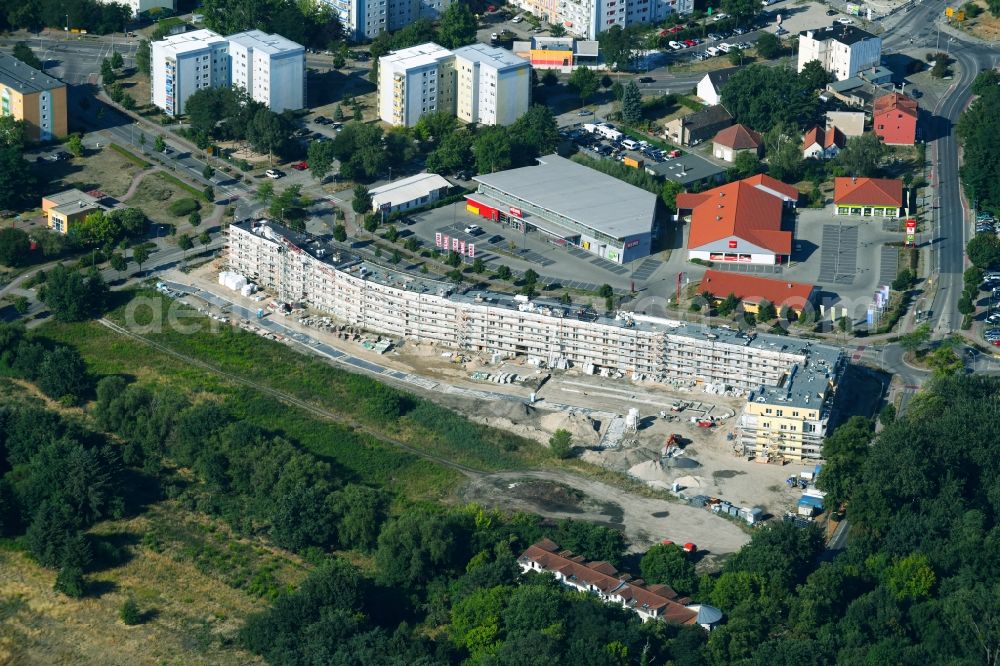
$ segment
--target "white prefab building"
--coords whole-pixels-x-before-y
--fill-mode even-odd
[[[231,64],[231,84],[247,91],[251,98],[268,106],[272,111],[279,113],[287,109],[297,110],[305,106],[305,90],[306,72],[304,47],[279,35],[268,34],[258,30],[252,30],[228,36]]]
[[[421,173],[410,177],[394,181],[370,190],[374,212],[383,211],[389,213],[408,210],[429,204],[446,195],[451,186],[449,182],[439,175],[430,173]]]
[[[388,54],[379,59],[378,97],[380,118],[391,125],[413,127],[422,115],[440,110],[454,113],[454,57],[452,52],[434,43],[426,43]]]
[[[230,85],[230,60],[228,55],[229,41],[212,31],[204,29],[171,36],[151,43],[151,102],[170,116],[183,114],[188,97],[199,89]]]
[[[455,50],[456,92],[455,96],[457,117],[466,122],[490,125],[510,125],[526,112],[530,106],[531,64],[507,50],[482,44],[475,44]]]
[[[336,12],[349,38],[358,41],[370,39],[385,31],[396,31],[422,18],[433,20],[439,18],[442,12],[451,4],[452,0],[319,0]]]
[[[882,38],[850,25],[835,24],[830,27],[799,32],[798,71],[802,71],[808,62],[816,60],[839,82],[857,75],[861,71],[879,66],[881,61]]]
[[[589,39],[596,39],[597,35],[615,26],[625,27],[637,24],[657,24],[673,14],[689,14],[693,9],[693,0],[560,0],[556,12],[557,18],[570,33]],[[513,3],[535,13],[532,6],[541,0],[518,0]]]

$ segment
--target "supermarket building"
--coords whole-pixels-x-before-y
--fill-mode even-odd
[[[539,232],[550,237],[557,244],[575,246],[614,263],[623,264],[649,255],[656,223],[657,195],[557,155],[548,155],[537,159],[539,164],[475,177],[478,187],[476,192],[467,196],[467,212],[523,232]]]

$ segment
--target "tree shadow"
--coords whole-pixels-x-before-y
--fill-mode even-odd
[[[99,598],[107,594],[116,592],[119,588],[118,584],[112,581],[104,580],[93,580],[86,583],[86,597]]]

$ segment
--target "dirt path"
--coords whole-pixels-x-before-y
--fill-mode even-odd
[[[749,535],[734,523],[689,505],[636,496],[604,483],[557,470],[495,473],[474,478],[463,490],[463,499],[506,510],[520,510],[556,519],[568,518],[600,523],[623,531],[631,543],[631,552],[642,552],[651,545],[667,538],[678,543],[694,542],[700,549],[714,555],[732,554],[749,541]]]
[[[142,171],[135,176],[125,194],[117,199],[122,203],[126,202],[134,196],[139,186],[146,176],[165,170],[161,167],[153,167]]]

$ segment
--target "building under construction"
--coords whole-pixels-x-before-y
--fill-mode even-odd
[[[521,357],[556,368],[573,366],[595,374],[628,376],[683,386],[710,385],[753,397],[750,405],[771,405],[781,413],[757,413],[756,406],[742,415],[738,441],[745,444],[746,455],[767,454],[794,459],[819,455],[803,442],[825,434],[825,415],[843,365],[840,349],[783,336],[761,335],[626,312],[604,315],[585,307],[530,301],[526,297],[478,290],[456,291],[455,286],[360,260],[316,238],[269,223],[243,222],[229,226],[228,267],[288,303],[306,306],[327,313],[352,326],[405,339],[496,355],[500,358]],[[788,419],[802,418],[796,430],[788,430]],[[820,413],[810,421],[806,438],[806,414]]]

